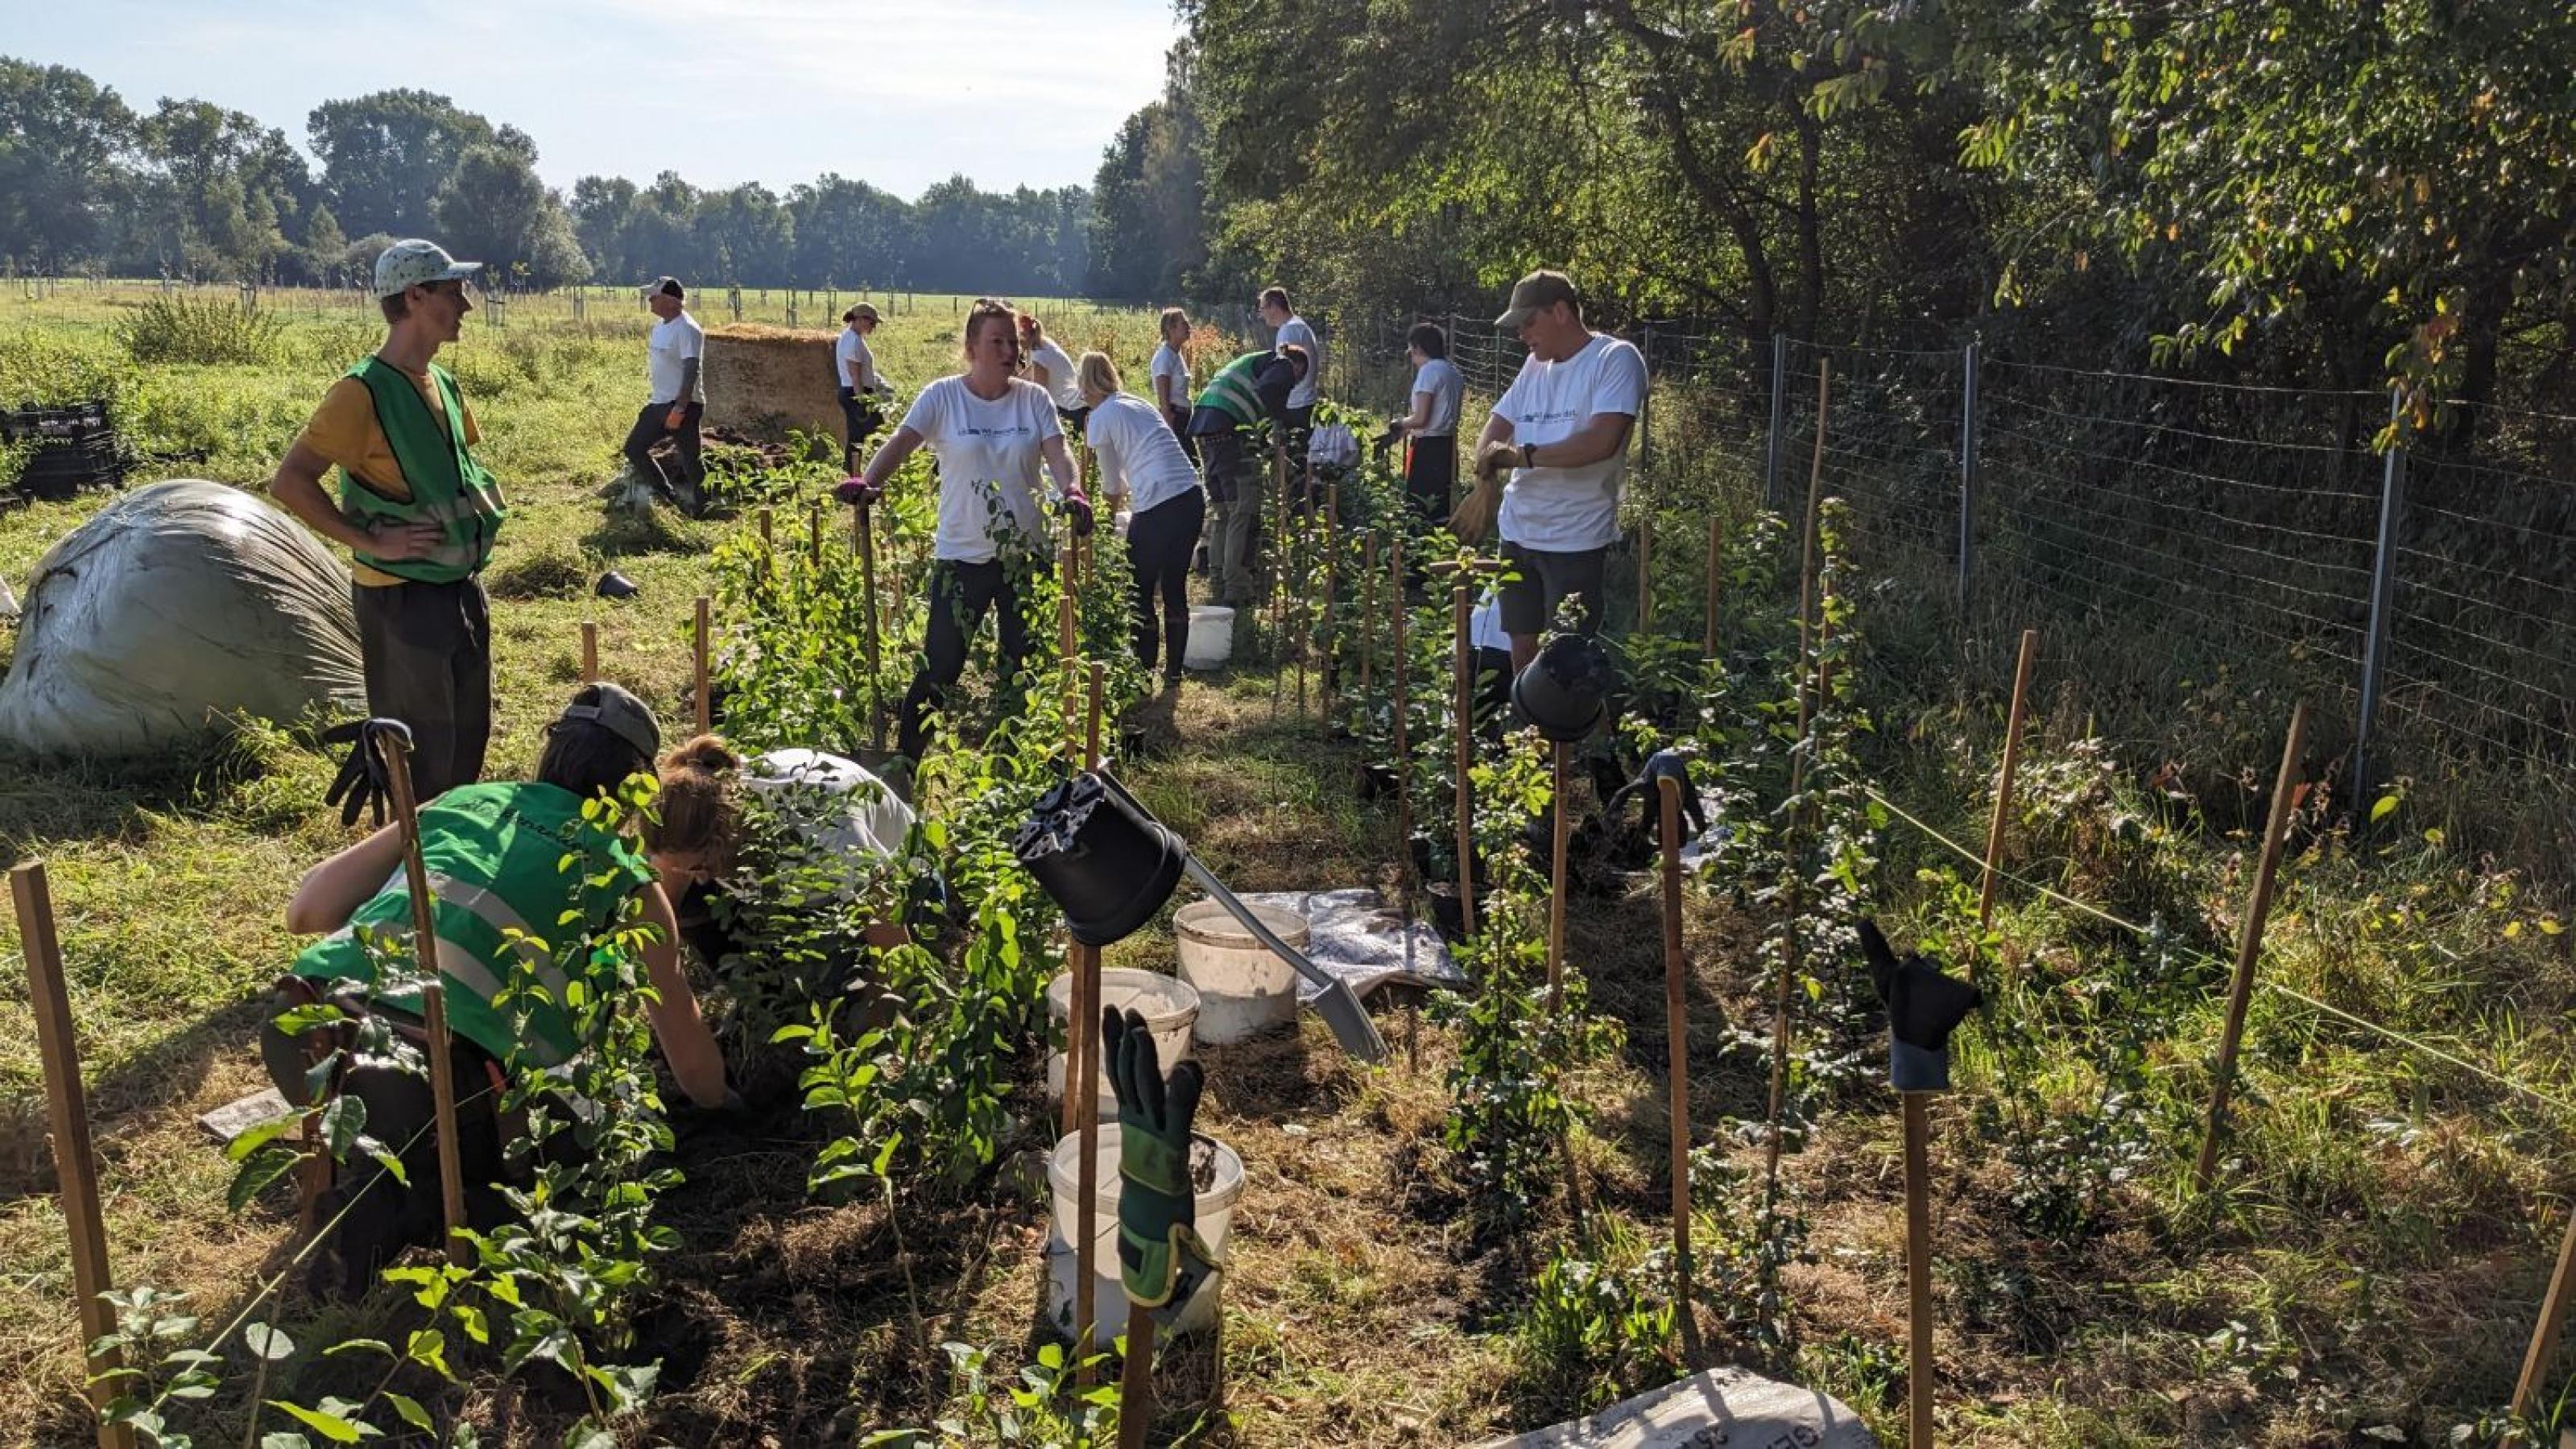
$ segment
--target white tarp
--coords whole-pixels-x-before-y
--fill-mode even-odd
[[[0,743],[40,754],[131,754],[201,736],[230,713],[290,722],[316,706],[363,707],[363,675],[347,572],[302,525],[256,496],[219,482],[176,480],[151,485],[117,500],[57,543],[40,561],[26,591],[12,665],[0,688]]]
[[[1876,1449],[1877,1442],[1848,1407],[1823,1393],[1763,1378],[1744,1369],[1716,1368],[1624,1401],[1594,1416],[1522,1435],[1488,1441],[1477,1449],[1729,1449]]]

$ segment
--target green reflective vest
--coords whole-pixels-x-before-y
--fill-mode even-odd
[[[1197,398],[1197,406],[1215,409],[1247,426],[1259,423],[1268,415],[1255,386],[1259,372],[1277,357],[1272,352],[1255,352],[1246,354],[1224,365],[1210,380]]]
[[[443,401],[444,420],[433,414],[410,378],[380,358],[370,355],[346,374],[368,387],[376,417],[412,496],[407,503],[386,498],[343,469],[340,501],[343,518],[364,529],[381,520],[437,522],[444,532],[439,546],[426,557],[392,562],[355,552],[358,563],[411,582],[446,583],[470,577],[483,568],[506,510],[496,483],[472,456],[466,442],[463,405],[452,374],[432,363],[428,372]]]
[[[540,1067],[568,1060],[578,1046],[563,999],[573,979],[598,992],[611,978],[584,954],[567,964],[557,951],[615,922],[621,902],[652,877],[634,847],[582,815],[582,800],[551,784],[482,783],[450,789],[419,811],[422,858],[433,901],[433,924],[450,1028],[502,1061],[515,1050]],[[407,882],[399,871],[383,890],[360,906],[346,927],[304,949],[294,964],[294,975],[321,981],[373,982],[375,968],[356,936],[360,929],[409,937],[413,921]],[[374,994],[375,1002],[419,1015],[417,981]],[[496,1008],[494,1000],[521,970],[546,989],[544,1000],[525,992]],[[513,929],[546,945],[516,943],[507,935]]]

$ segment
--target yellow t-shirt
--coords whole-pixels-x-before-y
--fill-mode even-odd
[[[344,376],[333,384],[297,441],[349,472],[360,484],[395,502],[409,502],[412,492],[398,465],[388,439],[376,417],[373,397],[364,382]],[[439,391],[427,372],[405,374],[419,391],[434,417],[444,422],[444,409]],[[362,586],[390,586],[405,580],[353,562],[353,581]],[[464,433],[469,446],[479,441],[479,430],[469,403],[465,406]]]

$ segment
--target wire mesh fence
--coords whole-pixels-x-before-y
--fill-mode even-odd
[[[2364,807],[2390,788],[2411,789],[2433,819],[2544,873],[2561,875],[2576,834],[2576,791],[2564,778],[2576,758],[2576,416],[2503,406],[2403,417],[2386,392],[2246,386],[1986,358],[1975,349],[1866,347],[1777,338],[1766,348],[1722,329],[1658,320],[1622,332],[1646,353],[1654,383],[1632,447],[1631,512],[1655,556],[1699,553],[1697,540],[1664,536],[1683,522],[1765,506],[1796,516],[1812,484],[1850,505],[1852,555],[1905,607],[1885,610],[1890,659],[2000,676],[2020,627],[2041,627],[2063,678],[2078,678],[2095,729],[2186,777],[2229,778],[2264,753],[2293,697],[2310,701],[2327,787]],[[1414,320],[1439,323],[1469,392],[1471,421],[1510,385],[1526,352],[1484,318],[1423,316],[1342,326],[1377,363],[1344,356],[1331,376],[1339,396],[1402,411],[1409,386],[1401,333]]]

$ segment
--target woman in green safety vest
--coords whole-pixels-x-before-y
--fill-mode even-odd
[[[1263,493],[1253,473],[1246,443],[1251,428],[1268,419],[1283,437],[1288,417],[1287,400],[1311,364],[1306,348],[1293,344],[1278,353],[1248,353],[1223,366],[1200,393],[1187,431],[1198,443],[1208,497],[1217,511],[1217,533],[1211,560],[1212,585],[1219,601],[1232,607],[1252,603],[1258,594],[1252,565],[1256,523]]]

